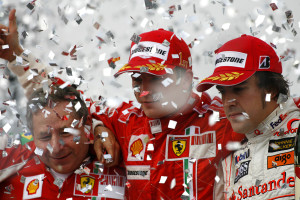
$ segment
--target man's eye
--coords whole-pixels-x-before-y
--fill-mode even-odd
[[[242,91],[243,90],[245,89],[241,87],[236,87],[235,89],[234,87],[234,92],[236,92],[237,93]]]
[[[47,141],[51,139],[51,136],[45,136],[38,139],[42,141]]]
[[[72,134],[68,132],[63,132],[59,134],[61,135],[59,136],[66,137],[73,135]]]

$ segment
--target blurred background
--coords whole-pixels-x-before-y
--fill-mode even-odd
[[[125,101],[134,100],[130,76],[125,74],[116,79],[112,75],[127,62],[130,50],[131,38],[133,34],[138,34],[160,28],[170,30],[190,44],[193,60],[194,80],[195,84],[213,72],[214,68],[214,51],[227,41],[243,34],[254,35],[272,45],[281,57],[283,65],[283,74],[291,83],[291,95],[300,96],[299,76],[300,72],[299,63],[300,57],[299,53],[300,47],[299,33],[300,19],[299,15],[300,1],[296,0],[183,0],[54,0],[36,0],[32,1],[24,0],[0,0],[0,23],[7,25],[9,10],[17,8],[17,18],[20,41],[24,48],[28,49],[45,64],[53,67],[53,71],[62,72],[62,76],[71,82],[81,80],[79,88],[85,92],[85,96],[97,100],[101,96],[109,99],[112,105],[119,100]],[[27,132],[25,116],[26,98],[15,76],[7,70],[5,61],[0,59],[0,133],[17,134]],[[108,61],[112,58],[121,58],[113,65],[109,65]],[[214,87],[208,91],[212,95],[219,95]],[[75,54],[66,55],[76,48]]]

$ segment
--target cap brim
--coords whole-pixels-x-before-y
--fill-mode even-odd
[[[230,86],[236,85],[241,83],[248,79],[250,77],[256,72],[254,71],[240,71],[242,72],[234,71],[230,71],[224,72],[216,72],[212,75],[202,80],[196,87],[197,91],[202,92],[207,90],[213,86],[215,85]]]
[[[173,65],[168,65],[157,63],[144,63],[142,64],[127,64],[122,67],[114,76],[116,78],[120,75],[124,73],[131,72],[141,73],[145,73],[153,75],[158,75],[156,76],[164,75],[168,73],[172,73],[172,71],[168,71],[168,69],[174,70],[173,69],[176,67]]]

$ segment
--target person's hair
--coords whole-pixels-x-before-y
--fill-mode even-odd
[[[79,91],[77,91],[74,87],[70,86],[68,86],[62,89],[57,85],[54,85],[50,86],[49,91],[44,92],[42,88],[38,89],[32,93],[32,94],[27,104],[27,114],[26,112],[27,125],[33,135],[33,115],[39,111],[40,110],[44,109],[44,107],[48,107],[52,109],[54,108],[57,103],[64,102],[64,101],[71,102],[73,111],[72,114],[76,115],[79,119],[83,118],[83,124],[85,124],[88,116],[88,110],[85,103],[82,99]],[[75,106],[79,101],[80,105],[80,109],[76,111]]]
[[[288,95],[289,93],[289,82],[283,78],[282,74],[271,72],[258,71],[254,74],[258,81],[257,83],[259,88],[263,89],[271,93],[275,94],[274,100],[277,100],[280,93],[281,94]]]

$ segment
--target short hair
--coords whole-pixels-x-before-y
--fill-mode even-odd
[[[277,100],[280,93],[281,94],[288,95],[289,93],[289,87],[290,83],[286,80],[284,78],[281,74],[273,72],[263,71],[258,71],[254,74],[258,81],[258,87],[264,89],[269,92],[275,93],[275,100]]]
[[[64,88],[60,88],[59,85],[51,85],[49,89],[49,91],[44,92],[42,87],[33,92],[27,104],[27,114],[26,112],[27,125],[33,135],[33,115],[40,110],[47,106],[47,107],[54,108],[56,103],[67,101],[72,103],[72,108],[75,113],[75,114],[79,119],[83,118],[83,124],[85,124],[88,116],[88,110],[85,103],[82,99],[79,91],[78,91],[72,86],[68,86]],[[79,102],[81,106],[76,113],[75,105]]]

